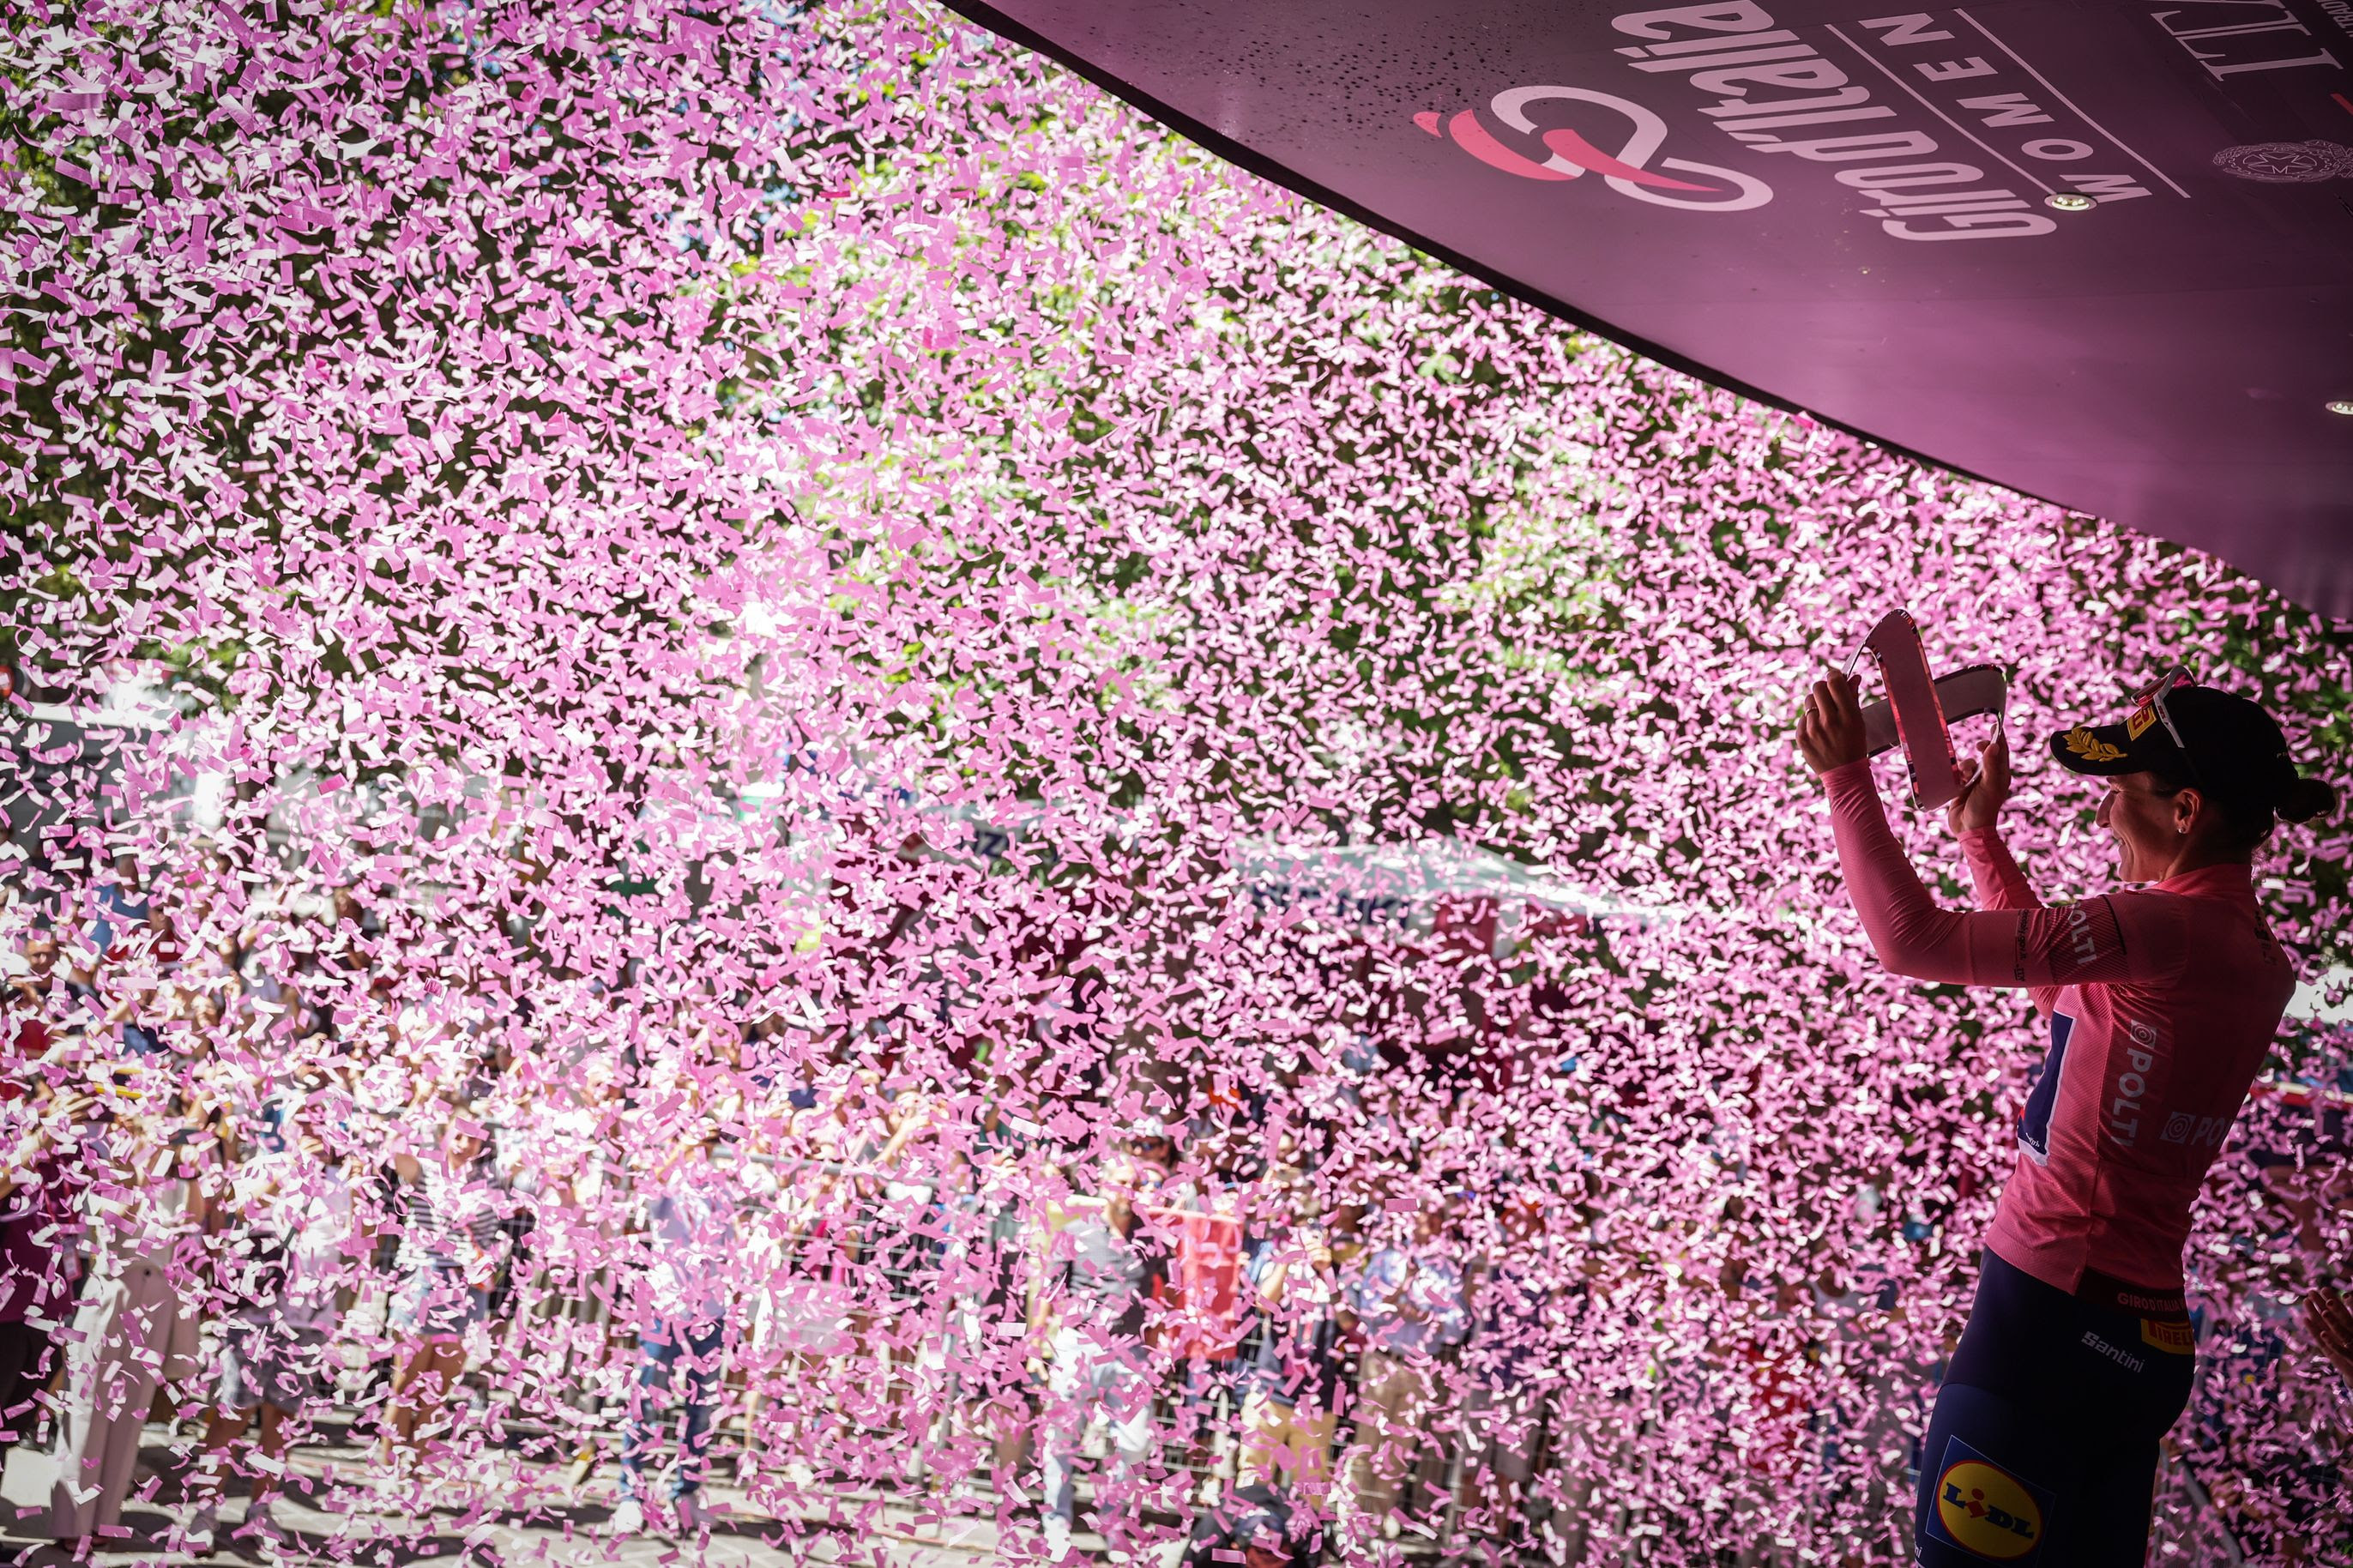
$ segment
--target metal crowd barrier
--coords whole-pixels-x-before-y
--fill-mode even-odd
[[[629,1269],[607,1263],[565,1279],[569,1261],[535,1256],[512,1285],[512,1311],[489,1328],[496,1337],[528,1332],[528,1323],[570,1322],[557,1365],[543,1366],[538,1409],[571,1413],[563,1424],[518,1405],[492,1415],[501,1436],[573,1442],[592,1434],[575,1463],[576,1472],[616,1458],[629,1383],[638,1362],[634,1328],[616,1316],[612,1303],[628,1289]],[[1240,1373],[1258,1350],[1266,1325],[1254,1319],[1217,1377],[1188,1387],[1184,1362],[1175,1363],[1155,1395],[1151,1425],[1163,1474],[1184,1476],[1182,1496],[1198,1505],[1231,1482],[1241,1440]],[[1399,1539],[1407,1552],[1445,1556],[1491,1535],[1467,1535],[1464,1503],[1472,1460],[1460,1403],[1426,1413],[1419,1451],[1400,1494],[1442,1500],[1431,1518]],[[1529,1466],[1535,1479],[1530,1510],[1567,1550],[1555,1562],[1581,1563],[1588,1525],[1613,1505],[1592,1495],[1595,1477],[1576,1477],[1553,1468],[1565,1410],[1549,1403],[1535,1421]],[[958,1419],[969,1420],[959,1356],[942,1347],[935,1414],[898,1476],[863,1476],[856,1485],[818,1478],[812,1489],[843,1501],[892,1496],[917,1508],[926,1503],[932,1458]],[[957,1331],[960,1302],[941,1297],[947,1243],[920,1254],[897,1248],[896,1262],[860,1258],[868,1301],[906,1301],[934,1316],[923,1337],[927,1352]],[[2236,1565],[2245,1559],[2221,1510],[2183,1456],[2168,1449],[2158,1490],[2178,1490],[2189,1505],[2171,1519],[2191,1563]],[[714,1471],[752,1453],[758,1435],[746,1425],[750,1394],[776,1399],[777,1390],[753,1387],[744,1356],[733,1355],[717,1389],[719,1417],[708,1459]],[[899,1391],[911,1400],[921,1392],[911,1374],[924,1362],[878,1346],[871,1326],[846,1348],[817,1353],[795,1349],[786,1355],[813,1363],[877,1362],[883,1405]],[[877,1182],[935,1196],[937,1184],[871,1165],[764,1156],[777,1170]],[[381,1352],[381,1304],[390,1282],[378,1279],[345,1321],[345,1341]],[[1827,1475],[1830,1446],[1848,1438],[1828,1412],[1818,1412],[1807,1422],[1808,1468]],[[1344,1414],[1328,1458],[1335,1481],[1354,1433]],[[1795,1557],[1759,1547],[1739,1555],[1742,1563],[1794,1563]],[[354,1405],[365,1363],[349,1363],[341,1402]],[[1908,1493],[1915,1477],[1908,1472],[1885,1478],[1892,1505]],[[1038,1458],[1034,1444],[1021,1464],[1024,1490],[1034,1489]],[[860,1222],[870,1227],[889,1211],[869,1203]]]
[[[842,1499],[877,1496],[881,1483],[896,1481],[906,1503],[920,1504],[946,1424],[972,1418],[965,1402],[965,1359],[940,1342],[962,1338],[964,1304],[939,1297],[944,1247],[929,1250],[920,1262],[900,1248],[893,1262],[876,1259],[870,1243],[857,1267],[865,1282],[860,1303],[902,1302],[933,1315],[919,1355],[876,1343],[874,1326],[835,1352],[786,1352],[779,1357],[833,1363],[870,1359],[877,1363],[881,1403],[929,1394],[938,1411],[898,1477],[862,1477],[866,1485],[837,1492]],[[567,1340],[564,1364],[543,1381],[540,1404],[563,1405],[596,1428],[602,1439],[573,1460],[575,1480],[617,1458],[629,1380],[638,1366],[634,1327],[616,1317],[611,1303],[628,1289],[627,1269],[607,1265],[565,1284],[547,1260],[533,1258],[529,1279],[516,1282],[514,1317],[494,1331],[519,1332],[522,1321],[569,1321],[585,1330],[596,1350],[583,1358],[576,1339]],[[1203,1376],[1197,1363],[1172,1360],[1154,1397],[1151,1428],[1163,1478],[1183,1477],[1182,1495],[1198,1505],[1231,1485],[1241,1438],[1242,1377],[1267,1330],[1253,1318],[1232,1351]],[[1456,1545],[1468,1457],[1459,1439],[1460,1410],[1429,1412],[1421,1453],[1400,1489],[1400,1496],[1441,1494],[1446,1501],[1419,1533],[1402,1537],[1408,1551],[1444,1552]],[[718,1390],[719,1413],[707,1461],[714,1475],[748,1455],[756,1434],[746,1430],[749,1394],[774,1399],[776,1390],[752,1387],[742,1348],[752,1307],[747,1300],[737,1306],[736,1342]],[[888,1170],[840,1162],[755,1156],[776,1169],[879,1182],[934,1194],[937,1184]],[[553,1438],[568,1435],[518,1410],[504,1420],[509,1434]],[[1344,1415],[1328,1461],[1336,1484],[1351,1433]],[[1023,1490],[1034,1493],[1039,1457],[1033,1435],[1021,1466]],[[938,1373],[936,1387],[918,1390],[911,1376],[927,1363]],[[1035,1427],[1041,1392],[1031,1379],[1029,1418]],[[1091,1421],[1088,1459],[1105,1458]],[[1090,1500],[1084,1477],[1080,1487],[1082,1512]],[[987,1433],[966,1435],[986,1448]],[[1027,1237],[1016,1255],[1032,1256]]]

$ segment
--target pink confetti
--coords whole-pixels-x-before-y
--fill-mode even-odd
[[[2353,637],[2208,559],[1919,467],[1630,357],[1224,166],[1073,79],[922,4],[805,15],[761,5],[221,6],[129,0],[5,31],[7,336],[5,903],[9,1146],[66,1094],[106,1106],[105,1132],[40,1181],[72,1258],[164,1258],[180,1323],[274,1322],[240,1375],[330,1361],[285,1463],[296,1508],[357,1479],[469,1521],[596,1533],[635,1487],[649,1529],[697,1536],[669,1480],[701,1473],[786,1558],[996,1530],[1000,1551],[1155,1549],[1199,1530],[1345,1531],[1364,1562],[1427,1538],[1567,1562],[1908,1562],[1908,1471],[2042,1047],[2022,1000],[1894,980],[1869,960],[1788,731],[1800,685],[1891,604],[1910,605],[1944,665],[2006,663],[2020,734],[2070,721],[2179,658],[2271,705],[2314,770],[2344,759]],[[2200,1379],[2157,1499],[2166,1560],[2274,1562],[2353,1527],[2313,1433],[2343,1427],[2346,1395],[2292,1315],[2348,1255],[2342,1146],[2348,1030],[2303,1002],[2208,1185],[2189,1257]],[[2275,838],[2258,879],[2280,935],[2342,1010],[2350,843],[2342,820]],[[2108,885],[2092,795],[2021,754],[2011,844],[2059,897]],[[191,1531],[207,1484],[237,1510],[277,1460],[241,1439],[211,1482],[167,1483],[148,1508]],[[1897,824],[1957,905],[1959,857],[1926,819]],[[358,1563],[399,1536],[398,1513],[309,1546]],[[45,1314],[75,1338],[75,1282],[45,1275]],[[212,1365],[173,1374],[192,1405],[216,1402]]]

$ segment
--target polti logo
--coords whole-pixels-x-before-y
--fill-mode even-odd
[[[1449,117],[1434,110],[1416,114],[1414,123],[1431,135],[1446,138],[1489,166],[1533,181],[1558,183],[1597,173],[1611,190],[1648,204],[1688,210],[1735,212],[1760,207],[1774,199],[1767,184],[1742,172],[1674,157],[1657,157],[1669,134],[1665,120],[1641,104],[1596,89],[1557,85],[1539,85],[1507,89],[1491,99],[1487,112],[1517,140],[1536,143],[1546,155],[1540,159],[1506,143],[1474,110],[1463,110]],[[1541,128],[1529,110],[1539,103],[1588,105],[1581,110],[1554,110],[1546,118],[1590,123],[1601,118],[1593,109],[1605,110],[1623,122],[1624,138],[1616,153],[1605,152],[1575,125],[1560,122]]]

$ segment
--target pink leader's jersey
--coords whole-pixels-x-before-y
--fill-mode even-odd
[[[1983,911],[1957,912],[1937,909],[1890,831],[1866,761],[1824,774],[1843,876],[1879,959],[1893,973],[1936,983],[2025,988],[2051,1027],[2051,1050],[2018,1121],[2021,1155],[1987,1241],[1998,1257],[2071,1294],[2090,1272],[2158,1293],[2179,1290],[2192,1204],[2268,1050],[2295,984],[2294,966],[2270,933],[2243,865],[2209,866],[2143,889],[2044,907],[1993,829],[1972,830],[1961,839]]]

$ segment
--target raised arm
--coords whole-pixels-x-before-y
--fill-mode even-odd
[[[2179,901],[2163,895],[2110,896],[2063,908],[2029,907],[1968,912],[1940,909],[1918,878],[1889,827],[1862,748],[1862,724],[1852,680],[1838,676],[1817,684],[1799,742],[1828,791],[1841,873],[1875,952],[1890,972],[1928,982],[2054,991],[2069,984],[2162,981],[2178,972],[2188,952]]]
[[[1958,839],[1970,874],[1978,908],[1996,910],[2038,909],[2044,906],[2005,844],[1998,828],[1989,826],[1963,831]]]
[[[2010,792],[2010,764],[2006,733],[1999,731],[1964,777],[1961,792],[1949,807],[1947,820],[1960,844],[1979,910],[2016,910],[2040,909],[2044,905],[2007,848],[1996,825]],[[2030,996],[2038,1012],[2047,1018],[2057,1005],[2059,988],[2049,986],[2030,987]]]
[[[2031,910],[2044,908],[1996,828],[1987,826],[1964,830],[1959,837],[1964,858],[1969,870],[1978,907],[1988,910]],[[2058,1002],[2058,986],[2030,986],[2030,996],[2037,1011],[2047,1018]]]

